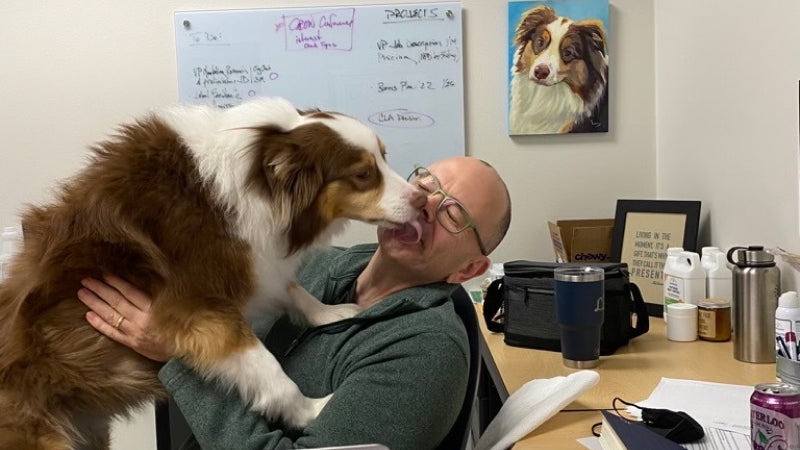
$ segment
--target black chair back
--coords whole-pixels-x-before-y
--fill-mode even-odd
[[[456,312],[462,321],[466,330],[469,343],[470,363],[467,390],[463,404],[455,423],[446,437],[438,447],[442,450],[461,450],[465,448],[469,438],[470,429],[473,406],[475,400],[479,367],[479,335],[480,331],[475,307],[469,295],[463,287],[458,287],[451,296]]]

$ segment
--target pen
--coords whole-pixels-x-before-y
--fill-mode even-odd
[[[776,336],[776,341],[777,341],[779,345],[778,350],[779,354],[783,354],[785,358],[790,358],[790,354],[786,344],[783,337],[781,336]]]

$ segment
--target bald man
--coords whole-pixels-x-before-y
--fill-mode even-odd
[[[182,448],[225,449],[270,449],[380,443],[394,450],[436,448],[454,424],[465,396],[469,365],[467,334],[454,310],[450,294],[459,284],[484,273],[490,263],[488,256],[505,236],[510,222],[511,207],[507,188],[497,172],[482,160],[457,156],[414,170],[408,181],[428,195],[428,201],[420,210],[418,219],[395,229],[378,228],[378,244],[314,251],[301,266],[297,278],[310,294],[328,304],[355,303],[363,309],[356,317],[315,328],[303,328],[284,318],[269,318],[253,324],[257,334],[306,396],[321,397],[334,394],[315,421],[303,430],[291,430],[250,411],[238,396],[201,377],[172,356],[168,342],[160,342],[149,327],[149,297],[122,279],[86,280],[78,296],[91,310],[86,319],[100,332],[154,360],[167,361],[158,374],[192,428],[193,436]],[[124,333],[101,319],[108,316],[110,305],[131,322]]]

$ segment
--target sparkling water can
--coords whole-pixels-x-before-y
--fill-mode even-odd
[[[786,383],[773,382],[756,385],[750,400],[751,434],[751,449],[756,450],[800,450],[800,388]]]

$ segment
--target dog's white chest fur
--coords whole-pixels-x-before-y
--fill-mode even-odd
[[[584,112],[584,102],[570,88],[566,83],[559,83],[552,86],[542,86],[531,81],[526,74],[516,74],[512,80],[511,111],[509,128],[512,134],[562,133]]]

